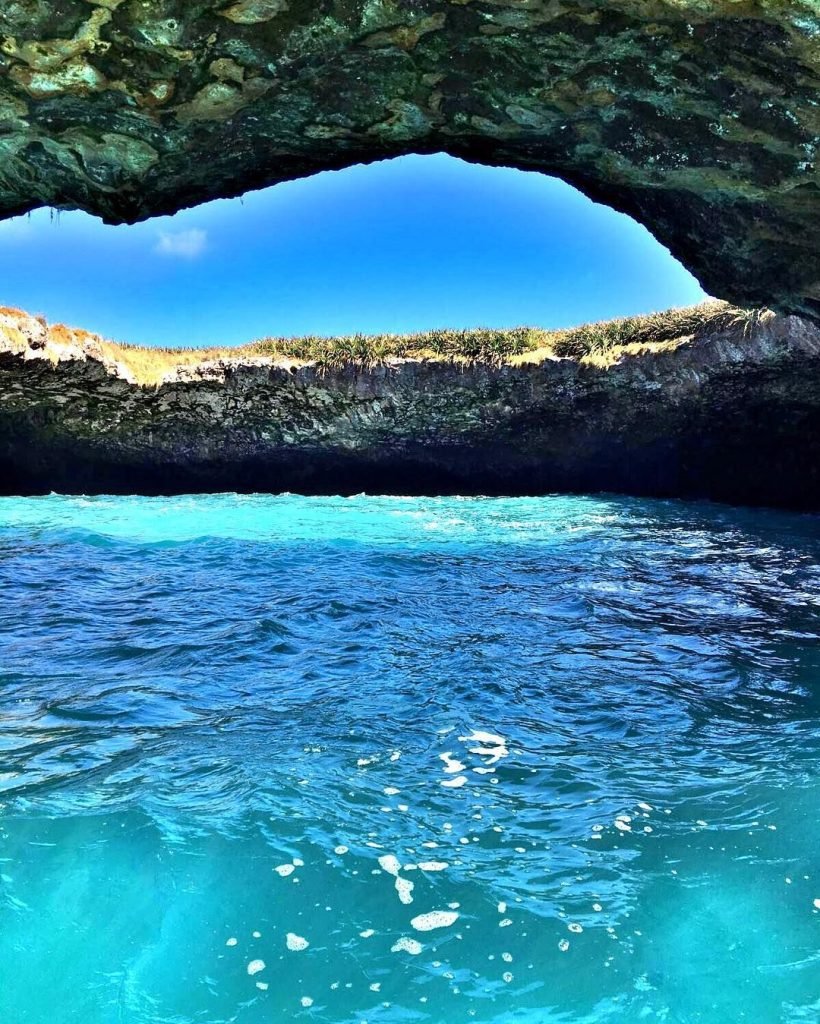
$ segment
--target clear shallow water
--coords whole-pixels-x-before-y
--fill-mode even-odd
[[[565,498],[499,500],[246,497],[71,499],[0,499],[0,1021],[168,1024],[309,1020],[341,1024],[556,1024],[619,1021],[802,1024],[820,1016],[820,616],[820,522],[816,518],[633,499]]]

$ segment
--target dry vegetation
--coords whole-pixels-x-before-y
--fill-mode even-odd
[[[221,360],[239,361],[271,358],[279,362],[300,365],[312,363],[325,372],[349,366],[372,368],[400,359],[421,359],[498,365],[556,358],[570,358],[608,366],[622,356],[673,348],[692,337],[727,330],[746,334],[771,313],[767,310],[744,310],[722,302],[710,301],[696,306],[555,330],[527,327],[507,329],[434,330],[410,335],[359,335],[340,337],[263,338],[242,347],[184,348],[142,347],[99,339],[82,331],[76,331],[57,325],[49,330],[50,337],[65,343],[69,336],[81,344],[92,338],[106,358],[125,366],[139,383],[154,384],[176,369]]]

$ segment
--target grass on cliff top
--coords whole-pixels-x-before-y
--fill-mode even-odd
[[[527,327],[507,329],[442,329],[407,335],[357,335],[342,337],[263,338],[242,347],[184,348],[152,348],[96,339],[106,357],[125,366],[140,384],[156,384],[176,369],[219,360],[238,362],[264,357],[291,364],[315,364],[322,373],[351,366],[368,369],[387,364],[396,359],[418,359],[499,366],[508,363],[536,362],[551,358],[570,358],[604,366],[613,364],[620,356],[673,348],[692,336],[728,330],[746,334],[764,317],[772,314],[765,310],[743,310],[723,302],[709,301],[700,305],[556,330]],[[69,333],[81,342],[94,336],[57,325],[48,330],[53,340],[65,340]]]

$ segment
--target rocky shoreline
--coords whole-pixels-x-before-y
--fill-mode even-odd
[[[409,358],[369,369],[352,366],[332,371],[266,357],[226,359],[178,367],[153,386],[141,385],[88,334],[54,334],[39,318],[6,316],[0,335],[0,492],[7,495],[58,492],[167,494],[210,491],[330,493],[525,494],[614,491],[636,495],[696,498],[814,510],[820,509],[820,328],[796,317],[773,316],[747,331],[729,330],[684,340],[671,350],[621,356],[609,367],[564,357],[495,365]]]

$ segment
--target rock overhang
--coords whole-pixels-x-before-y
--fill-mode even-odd
[[[9,216],[42,206],[86,210],[114,223],[131,222],[315,172],[408,153],[446,152],[476,162],[507,165],[559,175],[593,198],[638,218],[691,269],[710,292],[743,305],[771,305],[783,311],[820,318],[820,181],[815,155],[820,136],[820,10],[815,0],[449,0],[167,0],[14,0],[0,9],[0,215]]]

